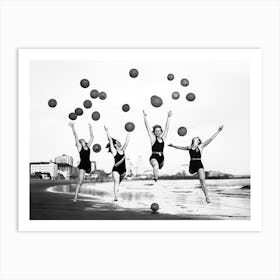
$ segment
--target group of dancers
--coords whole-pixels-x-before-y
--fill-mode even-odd
[[[153,179],[156,183],[158,179],[158,171],[164,166],[164,150],[165,142],[169,129],[170,119],[172,115],[171,110],[168,113],[164,131],[160,125],[155,125],[151,128],[149,125],[146,112],[143,110],[144,121],[150,140],[152,153],[149,159],[151,165],[153,169]],[[224,126],[220,126],[217,131],[210,138],[203,142],[199,137],[194,137],[192,140],[190,145],[186,146],[177,146],[170,143],[168,146],[174,148],[182,150],[189,151],[190,158],[189,171],[192,174],[197,174],[207,203],[211,203],[205,181],[205,174],[204,167],[201,160],[201,155],[203,150],[222,130]],[[112,176],[114,184],[113,190],[114,196],[114,201],[118,200],[119,185],[124,178],[126,174],[125,152],[129,142],[130,136],[130,132],[127,133],[126,139],[124,145],[116,139],[112,138],[109,132],[108,127],[104,126],[108,141],[106,148],[108,148],[108,152],[112,153],[114,160],[114,165],[112,171]],[[79,192],[84,180],[85,173],[91,173],[90,150],[93,140],[93,135],[92,126],[89,124],[90,139],[87,143],[85,139],[79,139],[73,121],[68,124],[72,129],[75,139],[76,144],[80,157],[80,162],[78,166],[79,172],[78,182],[73,200],[74,205],[77,201]]]

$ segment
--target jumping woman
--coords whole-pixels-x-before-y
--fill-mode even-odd
[[[198,175],[202,189],[204,193],[206,200],[207,203],[210,203],[208,192],[205,181],[205,174],[204,167],[201,161],[201,155],[204,148],[222,131],[223,127],[224,126],[220,126],[217,131],[214,135],[204,142],[203,143],[199,137],[195,137],[193,138],[190,146],[183,147],[170,144],[168,146],[178,149],[183,150],[188,150],[190,155],[189,173],[193,174],[198,173]]]
[[[167,136],[169,128],[170,118],[172,116],[172,112],[170,111],[169,110],[168,115],[164,131],[163,131],[161,126],[159,125],[154,125],[152,131],[148,123],[147,119],[147,115],[143,109],[144,120],[146,128],[147,129],[151,144],[152,151],[152,155],[150,157],[150,163],[153,168],[153,179],[156,183],[158,179],[158,170],[162,168],[164,164],[164,156],[163,152],[164,148],[164,142]]]
[[[88,142],[87,142],[83,139],[79,139],[76,131],[73,122],[69,122],[69,125],[72,129],[75,139],[76,144],[80,157],[80,162],[78,166],[79,170],[79,177],[78,182],[75,193],[74,198],[72,201],[73,203],[77,203],[78,194],[84,180],[85,173],[89,173],[91,172],[90,151],[90,147],[92,144],[94,136],[93,135],[92,127],[89,123],[90,138]]]
[[[114,164],[112,171],[112,175],[114,183],[114,189],[113,187],[114,197],[114,201],[117,201],[118,199],[119,186],[121,182],[124,178],[126,174],[125,152],[125,151],[128,145],[130,136],[130,132],[127,133],[127,138],[126,136],[125,144],[122,146],[120,142],[117,140],[112,138],[109,133],[108,129],[105,125],[104,127],[108,138],[109,143],[107,144],[106,148],[108,148],[108,152],[111,152],[114,158],[115,163]]]

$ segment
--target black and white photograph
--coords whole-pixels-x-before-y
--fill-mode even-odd
[[[53,52],[60,55],[63,50],[33,50],[38,58],[28,60],[29,87],[29,193],[29,220],[244,220],[251,221],[251,95],[253,74],[254,62],[258,66],[261,57],[259,50],[133,50],[118,50],[72,50],[75,55],[83,54],[81,59],[52,59]],[[32,50],[19,50],[19,59],[27,52],[32,54]],[[84,59],[89,52],[97,59]]]
[[[280,119],[280,24],[280,0],[182,0],[178,1],[164,0],[149,1],[139,0],[59,0],[0,0],[0,223],[0,280],[7,280],[257,280],[280,280],[280,221],[279,217]]]

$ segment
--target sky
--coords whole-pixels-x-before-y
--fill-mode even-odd
[[[31,60],[30,65],[30,161],[49,161],[62,154],[73,155],[75,165],[79,161],[79,156],[71,129],[68,125],[69,121],[68,115],[78,107],[83,109],[84,114],[74,121],[79,138],[89,139],[88,122],[93,126],[94,142],[100,144],[102,148],[100,153],[91,152],[91,160],[97,161],[97,168],[110,172],[113,165],[113,156],[105,149],[107,139],[104,129],[104,125],[108,126],[111,136],[119,140],[123,143],[126,136],[124,126],[126,122],[130,121],[134,123],[136,128],[131,134],[130,141],[125,155],[134,163],[139,162],[140,157],[145,170],[152,170],[149,161],[151,150],[148,134],[144,125],[142,110],[146,111],[150,126],[156,124],[165,125],[168,110],[172,110],[173,114],[170,121],[170,127],[166,141],[165,152],[165,164],[160,174],[174,174],[188,168],[189,158],[188,152],[174,149],[167,146],[170,142],[175,145],[185,146],[189,145],[193,137],[198,136],[204,141],[216,132],[220,125],[224,125],[223,131],[203,150],[202,161],[206,170],[215,170],[235,174],[250,174],[250,62],[246,60],[227,60],[199,61],[182,59],[181,61],[169,59],[154,62],[152,58],[146,61],[134,60],[109,61],[103,60]],[[107,93],[107,100],[92,99],[89,94],[93,88]],[[149,99],[153,94],[162,97],[163,105],[158,108],[152,106]],[[177,129],[184,125],[188,131],[186,136],[182,137],[177,134]],[[139,70],[139,76],[134,79],[129,76],[129,71],[132,67]],[[97,122],[90,119],[93,111],[99,111],[102,117]],[[197,98],[192,102],[187,101],[185,97],[188,92],[194,92]],[[84,78],[90,80],[90,85],[87,89],[80,86],[80,80]],[[85,99],[90,99],[94,105],[89,109],[83,108],[83,103]],[[48,107],[48,100],[52,98],[56,99],[58,103],[55,108]],[[180,83],[181,78],[187,78],[191,84],[185,88]],[[179,100],[172,100],[171,93],[177,90],[180,94]],[[123,112],[121,108],[126,102],[131,108],[129,112]],[[176,78],[172,81],[168,81],[167,76],[171,72]]]

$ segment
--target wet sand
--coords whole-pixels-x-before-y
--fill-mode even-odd
[[[187,214],[183,215],[174,215],[158,213],[152,213],[148,208],[146,212],[138,209],[125,209],[113,203],[105,203],[93,198],[80,200],[77,204],[72,204],[73,195],[65,193],[55,193],[46,191],[49,187],[58,185],[75,184],[73,181],[58,181],[36,180],[31,180],[30,187],[30,219],[33,220],[179,220],[183,219],[196,220],[211,220],[224,219],[220,216],[198,215]]]

